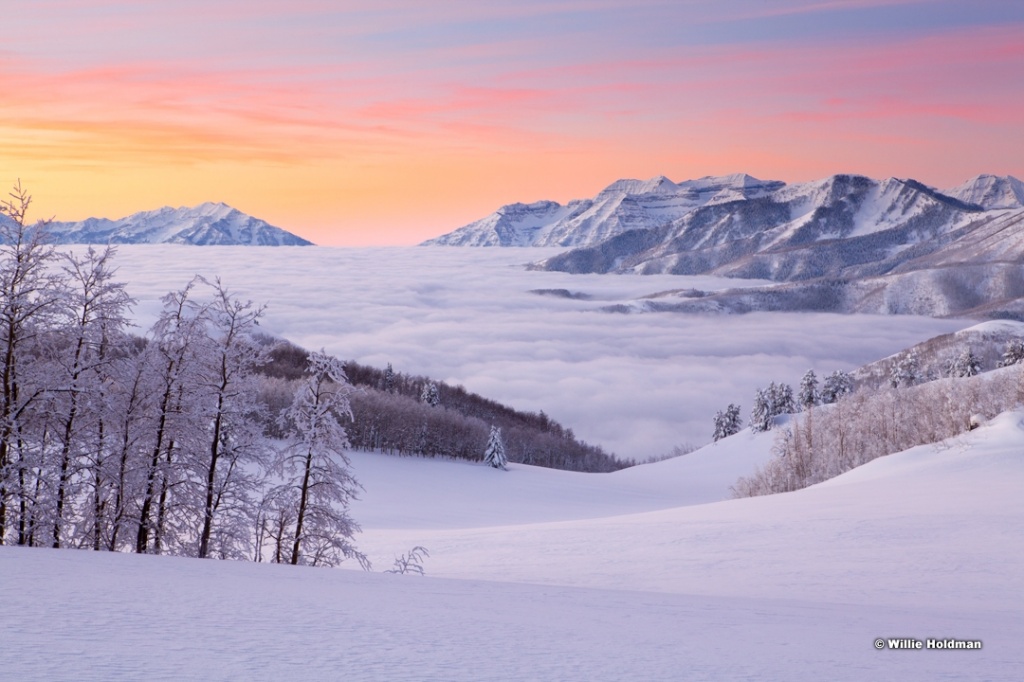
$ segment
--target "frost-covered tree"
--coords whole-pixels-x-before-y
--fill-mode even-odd
[[[42,351],[40,345],[52,327],[64,296],[62,283],[54,268],[56,257],[53,248],[47,245],[47,223],[28,224],[26,217],[32,198],[22,188],[19,181],[7,199],[0,203],[0,234],[0,545],[7,543],[6,533],[13,509],[18,533],[17,544],[29,544],[34,503],[37,498],[33,489],[41,482],[33,479],[42,470],[41,449],[31,447],[28,441],[33,409],[40,406],[47,394],[47,373],[36,361]]]
[[[1016,338],[1009,341],[1005,349],[999,362],[999,367],[1006,367],[1024,362],[1024,339]]]
[[[947,372],[950,377],[959,378],[975,376],[981,372],[981,361],[973,352],[971,348],[967,347],[950,359],[947,369]]]
[[[112,370],[118,355],[124,352],[128,310],[132,302],[122,283],[116,282],[111,262],[115,252],[111,247],[98,251],[90,247],[82,258],[70,253],[64,256],[63,278],[67,286],[59,323],[51,345],[52,397],[50,405],[57,423],[55,438],[59,451],[56,456],[57,471],[52,530],[52,547],[61,547],[66,504],[74,497],[72,487],[77,484],[92,488],[91,508],[80,516],[91,516],[92,546],[98,549],[101,542],[103,507],[109,486],[106,476],[105,458],[108,448],[106,423],[113,415],[106,410],[108,403],[105,396],[116,375]]]
[[[850,373],[840,370],[836,370],[825,377],[821,393],[821,402],[825,404],[830,404],[834,403],[842,397],[853,392],[853,378]]]
[[[232,296],[218,278],[212,285],[215,300],[207,309],[209,341],[201,370],[204,420],[209,424],[203,448],[190,457],[190,468],[202,491],[201,525],[197,557],[209,557],[216,519],[227,514],[227,522],[219,523],[222,555],[241,555],[239,545],[245,544],[243,529],[248,527],[245,521],[260,468],[267,464],[263,456],[265,445],[262,436],[262,409],[256,398],[258,384],[257,369],[268,361],[270,348],[254,339],[254,334],[264,309],[249,301],[243,302]]]
[[[773,416],[785,414],[791,414],[797,411],[792,388],[789,384],[782,383],[776,384],[773,381],[769,386],[768,392],[770,401],[772,408]]]
[[[491,426],[487,445],[483,457],[483,462],[495,468],[503,469],[507,469],[507,456],[500,427]]]
[[[767,391],[763,389],[757,389],[756,391],[752,409],[749,421],[750,429],[755,432],[764,432],[770,430],[772,416],[770,399]]]
[[[386,392],[390,392],[393,390],[395,381],[395,374],[391,363],[388,363],[384,371],[383,382],[382,389]]]
[[[179,456],[182,452],[197,451],[204,440],[204,418],[200,410],[203,402],[198,393],[201,382],[202,359],[209,351],[207,308],[193,300],[193,290],[200,280],[195,279],[182,289],[168,294],[163,299],[164,307],[151,332],[151,338],[144,352],[145,383],[152,402],[147,409],[147,418],[150,422],[148,461],[144,465],[145,486],[139,506],[135,552],[140,553],[162,553],[169,531],[179,531],[178,519],[169,522],[169,514],[180,509],[172,498],[185,481]]]
[[[345,430],[338,421],[337,414],[351,417],[347,379],[340,361],[322,351],[309,354],[307,377],[299,389],[291,406],[284,416],[289,425],[289,444],[283,453],[281,470],[285,480],[280,497],[294,513],[294,521],[289,564],[334,565],[346,558],[355,558],[365,567],[369,566],[366,556],[356,550],[352,540],[359,527],[349,516],[348,507],[360,487],[350,470],[350,463],[345,451],[349,445]]]
[[[742,427],[742,419],[740,415],[740,406],[730,403],[724,411],[718,411],[714,418],[714,429],[713,440],[716,442],[721,439],[738,433]]]
[[[807,409],[820,403],[820,395],[818,389],[818,379],[813,369],[809,369],[801,379],[798,401],[801,408]]]
[[[750,427],[752,431],[763,432],[771,429],[773,420],[776,416],[795,413],[796,409],[792,387],[784,383],[776,384],[773,380],[766,389],[758,389],[755,395],[754,405],[750,417]]]
[[[922,377],[919,358],[915,351],[909,351],[900,355],[892,364],[890,368],[890,383],[893,388],[897,388],[911,386],[919,383]]]
[[[440,403],[440,396],[438,386],[433,382],[428,382],[424,384],[420,397],[420,401],[432,407],[437,407]]]

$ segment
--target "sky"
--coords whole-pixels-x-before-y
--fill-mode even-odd
[[[981,172],[1024,177],[1024,87],[1024,4],[1016,0],[519,0],[515,3],[480,0],[376,0],[34,0],[5,6],[0,58],[0,184],[21,181],[34,198],[35,216],[77,221],[92,216],[118,218],[140,210],[221,201],[326,246],[411,245],[474,221],[508,202],[589,197],[618,178],[667,176],[675,181],[738,172],[796,183],[843,172],[916,179],[939,188],[952,187]]]

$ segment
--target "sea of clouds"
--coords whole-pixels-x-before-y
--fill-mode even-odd
[[[193,276],[218,277],[240,297],[268,306],[262,328],[310,349],[324,349],[342,358],[382,367],[390,362],[396,371],[427,375],[525,410],[544,411],[583,438],[621,456],[639,458],[663,454],[682,444],[702,445],[711,439],[713,414],[731,402],[740,403],[746,419],[755,389],[773,380],[797,384],[807,368],[822,374],[838,369],[850,369],[936,335],[969,326],[971,321],[901,316],[844,315],[812,313],[755,313],[744,315],[693,315],[673,313],[611,313],[600,309],[671,289],[715,290],[739,286],[738,280],[710,277],[615,275],[577,275],[527,270],[524,265],[557,253],[558,249],[514,248],[393,247],[369,248],[290,247],[274,248],[149,245],[118,248],[118,277],[136,299],[135,315],[142,332],[156,319],[163,294],[183,287]],[[539,289],[564,289],[586,297],[571,298],[532,293]]]

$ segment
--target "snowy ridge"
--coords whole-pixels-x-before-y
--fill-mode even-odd
[[[742,173],[719,177],[708,177],[676,183],[661,175],[645,181],[628,179],[615,181],[592,198],[571,201],[564,206],[552,201],[507,205],[490,215],[443,236],[427,241],[423,245],[476,246],[584,246],[593,245],[628,231],[666,224],[683,216],[700,206],[759,197],[784,185],[776,181],[762,181]]]
[[[801,310],[1021,317],[1024,313],[1024,283],[1016,265],[1024,259],[1024,183],[1010,176],[982,175],[944,193],[912,179],[877,180],[857,175],[837,175],[815,181],[788,185],[739,174],[674,183],[662,175],[648,180],[618,180],[593,197],[562,206],[556,203],[517,204],[426,244],[494,246],[566,246],[571,250],[538,263],[535,268],[572,273],[704,274],[790,283],[777,289],[722,294],[700,300],[639,302],[630,309],[744,312],[752,310]]]
[[[137,213],[118,220],[91,218],[76,222],[54,222],[49,225],[49,230],[55,241],[62,244],[159,244],[281,246],[305,246],[313,243],[287,231],[245,214],[225,204],[207,202],[194,207],[165,208]]]
[[[634,309],[658,311],[746,312],[754,310],[802,310],[1024,318],[1024,280],[1019,265],[1024,259],[1024,208],[1011,206],[1019,180],[982,176],[952,197],[913,180],[888,179],[880,181],[861,176],[839,175],[822,180],[785,186],[756,198],[719,204],[707,203],[670,224],[627,232],[593,246],[576,248],[543,261],[536,268],[574,273],[705,274],[780,282],[774,287],[727,292],[698,300],[638,302]]]

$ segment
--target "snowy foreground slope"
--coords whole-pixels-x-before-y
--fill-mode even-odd
[[[885,457],[816,487],[786,495],[698,504],[725,495],[724,479],[766,455],[771,438],[742,433],[692,455],[616,474],[570,474],[513,466],[508,473],[448,462],[405,460],[402,472],[385,460],[357,453],[353,464],[367,489],[355,511],[367,528],[359,543],[384,569],[391,555],[418,543],[430,548],[426,577],[84,552],[0,548],[0,599],[5,616],[0,627],[0,670],[6,680],[197,679],[502,680],[864,680],[1015,679],[1024,660],[1024,538],[1024,413],[1010,413],[957,440]],[[875,639],[982,640],[982,651],[875,649]]]

